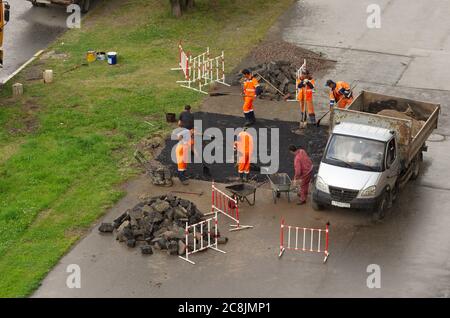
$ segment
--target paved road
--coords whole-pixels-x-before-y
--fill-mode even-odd
[[[66,20],[68,16],[64,7],[60,6],[37,7],[33,7],[30,2],[23,0],[9,0],[11,7],[11,19],[5,29],[4,50],[5,50],[4,67],[0,72],[0,83],[11,74],[30,58],[38,51],[45,48],[57,38],[66,29]]]
[[[445,58],[450,52],[450,24],[445,16],[449,9],[449,2],[433,0],[402,0],[380,1],[382,12],[382,29],[370,29],[366,27],[366,6],[374,1],[330,0],[306,0],[299,3],[283,17],[273,31],[287,40],[324,53],[330,58],[338,61],[336,68],[317,80],[321,84],[329,77],[351,81],[359,79],[358,89],[367,89],[378,92],[438,102],[442,104],[442,113],[437,134],[429,144],[429,152],[425,154],[422,174],[415,182],[408,185],[388,216],[380,223],[371,223],[369,215],[360,212],[337,209],[316,213],[308,206],[298,207],[283,201],[275,206],[270,202],[270,192],[266,189],[258,190],[257,205],[252,208],[243,206],[241,213],[243,223],[255,225],[255,229],[229,234],[230,242],[222,248],[229,252],[225,255],[211,251],[195,256],[198,265],[193,266],[160,253],[147,257],[141,256],[138,250],[130,250],[114,241],[112,237],[99,235],[95,229],[66,255],[47,277],[34,297],[93,297],[97,296],[148,297],[234,297],[245,296],[252,297],[446,297],[450,297],[450,212],[450,173],[448,101],[450,97],[448,74],[450,59]],[[320,256],[287,254],[281,260],[277,258],[279,216],[284,215],[290,223],[309,226],[321,226],[329,219],[332,225],[330,243],[331,255],[327,264],[321,264]],[[152,188],[143,176],[128,184],[126,188],[129,194],[104,217],[108,221],[136,202],[141,193],[163,193],[166,189]],[[65,284],[67,264],[79,264],[82,271],[82,289],[68,289]],[[369,289],[366,284],[367,274],[366,269],[369,264],[378,264],[381,268],[381,289]],[[209,197],[191,197],[202,209],[208,210]],[[276,109],[265,108],[257,113],[263,117],[278,116]],[[196,182],[194,188],[208,191],[209,183]],[[321,104],[326,106],[326,98],[318,99]]]

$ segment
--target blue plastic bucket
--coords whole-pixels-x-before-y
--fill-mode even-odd
[[[116,65],[117,63],[117,53],[115,52],[108,52],[107,55],[108,64],[111,65]]]

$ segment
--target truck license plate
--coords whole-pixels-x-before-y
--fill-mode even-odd
[[[350,203],[339,202],[337,201],[333,201],[330,203],[334,206],[345,208],[350,208]]]

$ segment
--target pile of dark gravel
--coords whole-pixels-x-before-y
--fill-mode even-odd
[[[253,49],[248,56],[232,73],[228,78],[232,85],[240,85],[242,78],[241,70],[245,68],[251,70],[257,78],[256,71],[277,88],[285,94],[289,93],[295,97],[295,92],[296,72],[303,64],[306,58],[306,67],[313,77],[317,77],[317,73],[324,71],[334,66],[335,61],[325,58],[320,52],[319,54],[284,41],[265,41]],[[278,99],[282,96],[262,79],[259,83],[263,84],[264,90],[263,98]]]
[[[186,250],[186,243],[185,228],[186,222],[189,224],[195,224],[205,219],[203,213],[190,201],[175,196],[169,193],[169,194],[149,198],[142,201],[132,208],[126,211],[111,223],[102,223],[98,230],[103,233],[115,233],[117,241],[126,243],[128,247],[133,248],[139,244],[142,254],[153,254],[153,249],[166,250],[169,255],[184,255]],[[203,238],[200,234],[200,228],[197,228],[195,238],[193,233],[189,233],[188,238],[188,243],[191,250],[194,246],[194,239],[198,247],[202,239],[207,240],[206,230],[204,230]],[[218,233],[219,243],[227,243],[227,237],[219,238],[220,234]],[[211,223],[211,233],[215,231],[214,224]]]
[[[260,98],[276,99],[280,99],[283,97],[279,91],[283,92],[284,96],[289,93],[295,98],[296,86],[296,80],[297,68],[293,67],[289,62],[281,61],[271,62],[260,64],[250,69],[263,87],[264,90]],[[280,91],[275,90],[272,86],[267,84],[266,79]]]

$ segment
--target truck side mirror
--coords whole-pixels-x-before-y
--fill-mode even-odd
[[[10,6],[7,2],[4,7],[4,20],[5,22],[9,22],[10,18]]]

